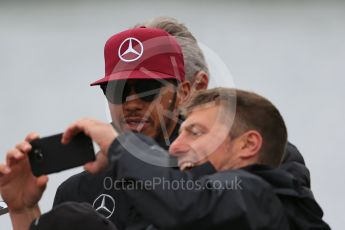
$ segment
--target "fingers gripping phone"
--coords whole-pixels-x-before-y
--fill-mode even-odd
[[[29,159],[32,171],[35,176],[38,176],[58,172],[75,167],[80,166],[88,162],[95,160],[95,155],[92,140],[87,136],[83,133],[79,133],[66,145],[61,143],[62,135],[63,134],[59,134],[38,139],[31,141],[32,149],[29,154]]]

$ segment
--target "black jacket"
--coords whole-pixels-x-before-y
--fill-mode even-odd
[[[310,188],[310,173],[308,169],[305,164],[305,162],[301,154],[295,146],[289,142],[288,142],[284,156],[280,168],[290,173],[298,180],[299,180],[302,185],[307,187]]]
[[[309,189],[304,186],[291,174],[281,169],[275,169],[262,165],[253,165],[237,170],[231,170],[219,172],[204,176],[196,176],[191,172],[183,172],[169,168],[150,165],[140,160],[127,151],[127,147],[137,143],[138,135],[147,145],[139,146],[140,152],[152,152],[151,146],[156,144],[151,139],[140,135],[128,134],[115,140],[109,150],[109,158],[113,165],[113,178],[118,180],[125,181],[128,185],[133,184],[142,185],[157,178],[161,178],[162,183],[158,183],[153,187],[148,186],[125,189],[126,196],[135,207],[141,218],[138,223],[127,223],[127,228],[131,228],[132,224],[137,229],[144,229],[148,226],[163,229],[277,229],[331,229],[322,219],[323,213]],[[181,181],[193,182],[188,189],[182,186]],[[180,181],[180,187],[173,189],[172,184],[176,181]],[[164,155],[164,150],[155,149],[155,154],[160,152]]]

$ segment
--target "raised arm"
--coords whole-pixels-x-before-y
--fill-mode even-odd
[[[40,216],[40,211],[38,206],[38,202],[40,199],[46,186],[48,180],[47,176],[36,177],[32,174],[28,158],[28,153],[31,149],[30,141],[37,138],[37,134],[32,133],[28,135],[24,142],[18,144],[15,148],[8,151],[6,155],[6,163],[0,165],[0,189],[1,195],[8,206],[9,212],[14,230],[27,230],[31,222],[36,218]]]

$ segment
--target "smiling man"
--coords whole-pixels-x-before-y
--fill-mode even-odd
[[[216,88],[198,94],[184,107],[184,112],[187,119],[181,126],[179,135],[170,147],[169,152],[178,158],[179,166],[181,170],[208,162],[210,162],[217,171],[223,171],[229,169],[236,169],[257,163],[267,165],[276,168],[280,166],[287,142],[287,131],[283,120],[278,110],[267,100],[256,94],[240,90],[236,90],[220,88]]]

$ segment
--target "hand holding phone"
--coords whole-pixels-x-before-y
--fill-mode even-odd
[[[105,169],[109,162],[108,159],[108,153],[110,146],[113,142],[119,135],[116,131],[111,124],[100,121],[93,119],[84,118],[76,121],[69,126],[64,133],[62,143],[69,143],[73,138],[76,134],[81,132],[85,133],[99,146],[100,150],[97,154],[96,160],[84,165],[85,170],[91,173],[98,173]]]

